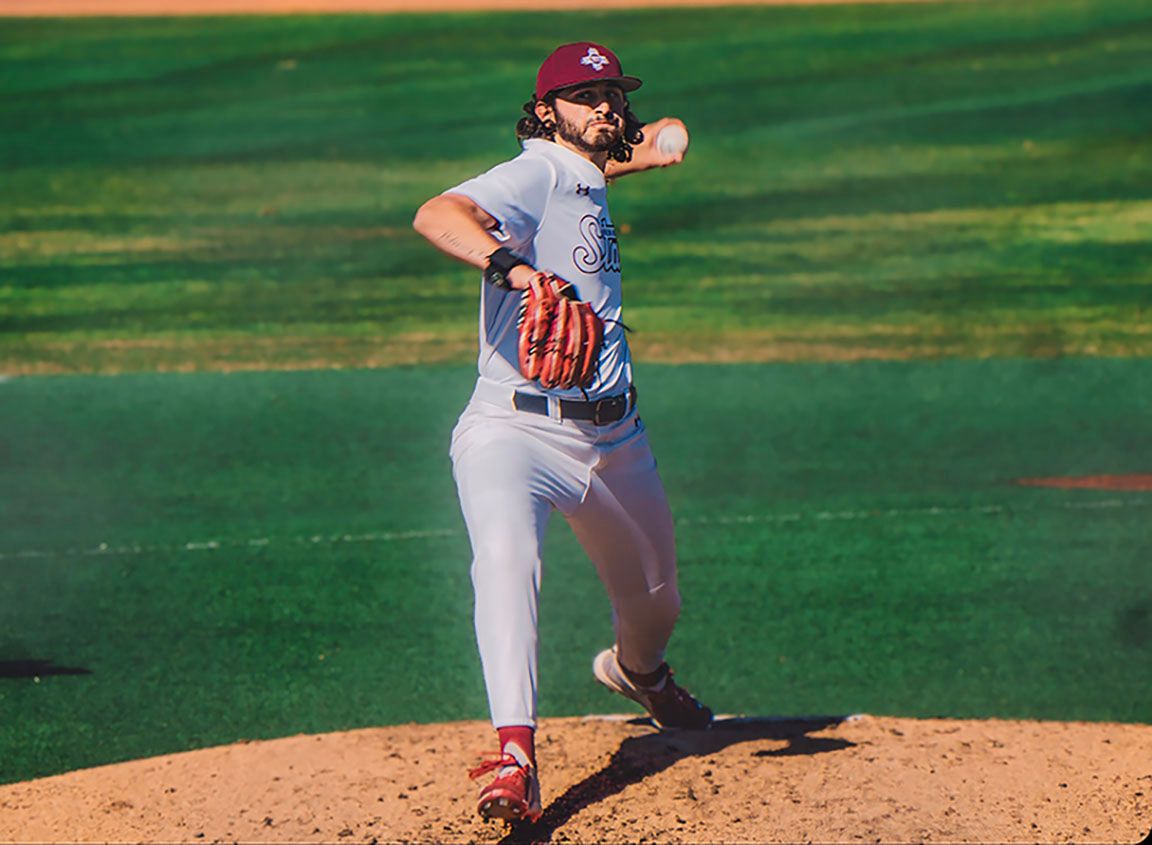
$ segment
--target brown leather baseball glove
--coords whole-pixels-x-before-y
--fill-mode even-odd
[[[538,271],[522,294],[519,324],[519,367],[525,378],[538,380],[544,388],[585,388],[591,385],[595,377],[604,333],[604,322],[593,310],[589,303],[578,300],[574,287],[569,283],[549,273]]]

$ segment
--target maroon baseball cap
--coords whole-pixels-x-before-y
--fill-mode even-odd
[[[635,90],[642,85],[641,79],[623,75],[620,61],[614,53],[604,46],[590,42],[578,42],[563,45],[555,50],[541,65],[537,77],[535,95],[538,99],[555,90],[591,82],[610,81],[618,84],[626,92]]]

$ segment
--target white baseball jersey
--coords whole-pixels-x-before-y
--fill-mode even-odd
[[[527,392],[583,400],[624,393],[632,383],[632,366],[627,341],[620,320],[622,308],[620,257],[615,229],[609,216],[605,175],[592,162],[558,144],[542,139],[525,140],[521,155],[445,192],[462,195],[475,202],[498,222],[497,237],[536,268],[551,272],[573,284],[580,299],[589,302],[605,323],[605,334],[596,379],[586,392],[578,388],[545,391],[538,382],[526,380],[518,368],[518,319],[521,293],[482,283],[479,329],[480,346],[478,364],[480,378]]]

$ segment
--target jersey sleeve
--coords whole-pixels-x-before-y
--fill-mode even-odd
[[[537,156],[521,155],[444,192],[466,196],[497,220],[499,229],[513,246],[519,246],[529,242],[535,235],[543,219],[556,178],[553,168],[547,160]]]

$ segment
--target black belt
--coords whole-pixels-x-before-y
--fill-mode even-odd
[[[636,404],[636,390],[634,386],[629,388],[628,392],[594,401],[583,401],[559,399],[560,418],[590,421],[597,425],[603,425],[613,423],[623,419]],[[548,415],[548,399],[544,396],[514,392],[513,405],[518,410],[544,415]]]

